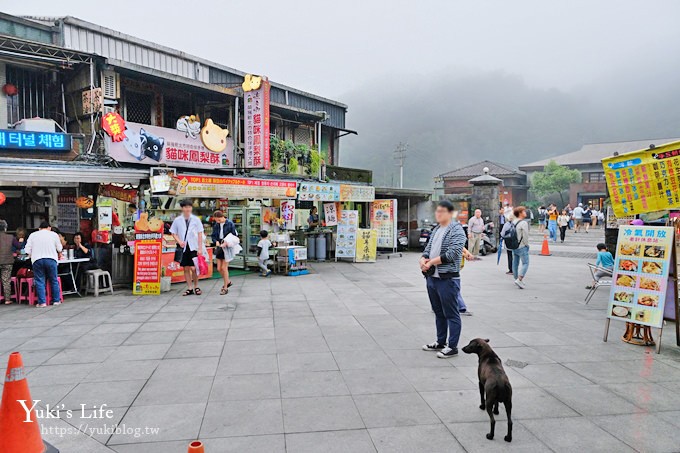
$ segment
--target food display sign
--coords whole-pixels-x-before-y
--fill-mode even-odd
[[[385,200],[376,200],[371,203],[370,208],[370,224],[371,228],[377,231],[377,246],[381,248],[392,248],[396,247],[397,224],[396,214],[397,208],[397,199],[387,199]]]
[[[130,122],[125,123],[124,137],[120,141],[116,141],[109,135],[104,136],[105,147],[109,156],[119,162],[142,164],[157,166],[161,164],[172,167],[185,167],[207,169],[225,169],[234,167],[234,157],[233,140],[225,136],[227,131],[207,120],[205,126],[196,134],[181,130]],[[216,139],[216,143],[211,142]]]
[[[4,151],[8,150],[15,151],[29,151],[52,152],[69,152],[72,148],[72,140],[70,135],[62,133],[39,132],[12,130],[0,130],[0,151]]]
[[[658,328],[662,326],[671,260],[673,243],[673,227],[634,226],[620,226],[619,231],[616,257],[614,265],[611,290],[607,313],[608,318],[627,321],[636,324]]]
[[[163,222],[157,219],[148,220],[148,213],[143,212],[135,223],[135,240],[133,295],[160,295],[161,270]]]
[[[359,215],[357,210],[342,210],[339,217],[340,219],[337,230],[336,251],[336,259],[341,258],[354,258],[356,255],[356,245],[359,220]]]
[[[367,186],[344,184],[340,184],[340,201],[367,202],[371,202],[375,200],[375,188],[372,186]]]
[[[340,201],[340,185],[333,184],[313,183],[302,182],[299,187],[298,199],[302,201]]]
[[[651,149],[641,150],[603,159],[602,162],[613,207],[616,217],[621,217],[662,210],[677,209],[680,205],[680,142],[674,142]]]
[[[355,262],[375,262],[377,258],[377,251],[379,236],[378,230],[373,229],[358,229],[358,232],[356,246],[356,255]]]
[[[270,84],[266,77],[247,75],[243,84],[244,92],[244,122],[245,168],[270,169]]]
[[[194,197],[223,198],[236,199],[253,198],[295,199],[297,194],[297,182],[293,181],[221,177],[217,177],[186,175],[178,175],[179,181],[178,194],[182,196]]]

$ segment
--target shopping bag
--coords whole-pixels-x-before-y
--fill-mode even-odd
[[[208,274],[208,270],[207,261],[204,255],[198,255],[197,257],[193,258],[193,262],[195,266],[197,273],[197,275],[202,276],[206,275]]]

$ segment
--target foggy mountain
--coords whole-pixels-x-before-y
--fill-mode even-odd
[[[530,88],[521,77],[499,72],[478,75],[448,73],[375,80],[341,97],[349,106],[347,127],[358,130],[359,135],[341,139],[341,165],[374,170],[374,185],[399,186],[399,175],[393,153],[399,141],[409,143],[404,173],[404,187],[431,188],[433,176],[484,159],[517,166],[540,159],[577,150],[586,143],[671,137],[680,135],[680,111],[677,100],[678,87],[671,77],[677,70],[658,67],[653,73],[629,71],[620,71],[619,76],[593,82],[591,86],[581,86],[568,91]]]

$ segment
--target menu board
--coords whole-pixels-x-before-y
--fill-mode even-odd
[[[76,195],[74,192],[61,190],[57,198],[57,218],[60,231],[67,233],[74,233],[78,231],[79,225],[78,207],[76,205]]]
[[[375,262],[377,258],[377,250],[379,238],[378,230],[373,229],[358,229],[356,248],[356,262]]]
[[[662,210],[680,208],[680,142],[673,142],[656,148],[637,151],[603,159],[602,162],[615,216],[620,217]]]
[[[340,186],[335,184],[312,183],[304,182],[300,184],[298,195],[298,199],[304,201],[340,201]]]
[[[372,202],[375,198],[375,188],[371,186],[353,185],[345,184],[340,184],[340,201],[367,202]]]
[[[358,210],[342,210],[339,217],[339,221],[337,229],[336,252],[336,258],[354,258],[356,254],[356,244],[358,228]]]
[[[155,295],[160,294],[161,268],[162,244],[162,232],[144,232],[137,230],[135,237],[134,272],[133,295]]]
[[[662,324],[671,261],[673,242],[673,227],[633,226],[619,226],[617,250],[613,273],[612,286],[607,312],[608,318],[622,320],[636,324],[660,328]]]
[[[371,228],[377,231],[377,247],[384,248],[396,248],[397,221],[396,217],[397,207],[397,199],[388,199],[386,200],[376,200],[371,203],[370,208],[370,224]]]

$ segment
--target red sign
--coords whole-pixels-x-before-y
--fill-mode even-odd
[[[228,198],[232,199],[255,198],[294,199],[297,195],[297,181],[220,177],[185,175],[178,175],[180,180],[178,194],[184,196],[210,198]]]
[[[104,185],[100,185],[99,191],[99,195],[106,197],[113,198],[129,203],[136,203],[137,201],[138,191],[134,189],[126,189],[116,186],[109,184]]]
[[[259,89],[244,92],[244,108],[245,112],[244,121],[245,136],[244,140],[245,144],[245,168],[259,168],[270,169],[270,82],[263,77]]]
[[[105,131],[111,138],[113,142],[119,142],[125,140],[125,121],[118,113],[114,112],[109,112],[103,116],[102,121],[102,127]]]
[[[158,232],[146,232],[136,231],[135,241],[134,275],[133,290],[133,294],[138,295],[155,295],[160,294],[162,243],[162,233]]]

